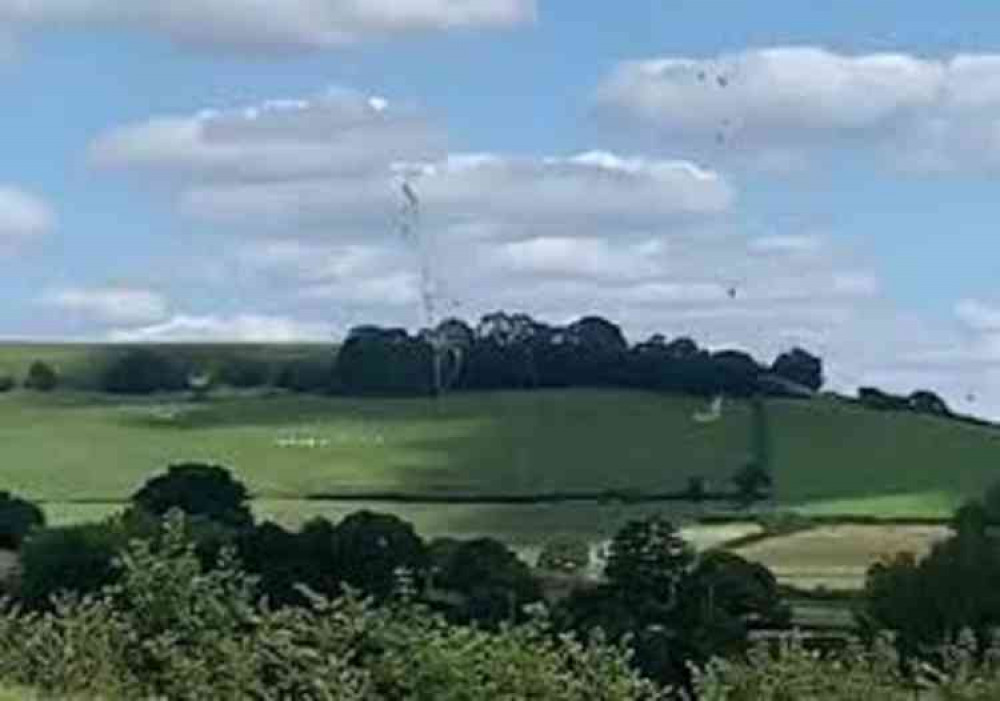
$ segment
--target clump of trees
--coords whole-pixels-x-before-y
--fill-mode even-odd
[[[436,329],[412,336],[402,329],[365,326],[352,329],[336,360],[336,389],[349,394],[397,395],[426,395],[441,389],[474,390],[585,387],[628,387],[706,396],[721,394],[745,398],[761,393],[779,396],[809,397],[823,385],[822,360],[799,348],[782,355],[770,366],[761,363],[745,352],[734,350],[710,351],[683,337],[669,342],[660,334],[631,347],[620,327],[599,316],[587,316],[562,327],[539,322],[527,314],[498,312],[485,315],[475,327],[457,319],[445,320]]]
[[[16,388],[16,382],[13,376],[7,375],[0,375],[0,393],[4,393],[12,391]]]
[[[870,633],[885,630],[893,631],[902,653],[908,657],[921,657],[928,650],[955,639],[963,631],[969,631],[981,652],[989,646],[1000,627],[1000,544],[997,527],[1000,523],[1000,485],[994,485],[979,499],[971,500],[957,510],[953,522],[953,536],[936,544],[926,556],[918,558],[911,553],[901,553],[870,568],[867,576],[862,609],[858,613],[860,624]]]
[[[927,390],[918,390],[907,396],[893,394],[873,387],[861,387],[858,392],[858,402],[868,408],[881,411],[891,411],[908,412],[943,417],[952,417],[953,413],[947,403],[939,395]]]
[[[189,371],[187,367],[167,353],[147,348],[137,348],[128,350],[111,360],[103,376],[102,387],[106,392],[124,394],[146,394],[162,391],[180,391],[187,388]]]
[[[691,687],[691,665],[706,663],[713,655],[738,652],[748,645],[750,632],[757,628],[782,628],[788,625],[791,614],[780,594],[776,580],[766,568],[729,553],[709,551],[698,556],[669,521],[657,517],[627,524],[612,541],[603,584],[575,592],[556,611],[564,627],[582,633],[599,628],[612,640],[631,645],[638,667],[648,676],[664,683]]]
[[[47,363],[40,361],[35,361],[30,365],[23,384],[26,389],[42,392],[49,392],[55,390],[59,383],[59,377],[56,369]]]

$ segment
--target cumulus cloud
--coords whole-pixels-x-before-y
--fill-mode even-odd
[[[42,301],[49,306],[101,322],[120,324],[146,324],[162,320],[168,315],[168,301],[157,292],[145,289],[115,286],[87,288],[69,288],[54,290],[44,295]]]
[[[391,161],[434,158],[443,153],[444,137],[411,107],[391,105],[384,98],[344,89],[333,89],[308,99],[279,99],[231,110],[206,110],[194,115],[160,117],[110,130],[97,138],[88,151],[91,162],[101,168],[144,172],[187,184],[220,185],[259,184],[267,186],[298,181],[365,176],[377,172],[384,176]]]
[[[617,66],[601,83],[595,96],[600,109],[651,130],[672,146],[698,152],[717,142],[727,147],[718,154],[752,154],[763,164],[774,162],[801,164],[804,152],[848,146],[890,154],[896,167],[935,172],[1000,167],[1000,55],[974,54],[932,59],[904,53],[841,54],[818,47],[792,46],[749,50],[705,59],[674,57],[625,62]]]
[[[140,30],[179,43],[214,49],[291,51],[337,47],[363,40],[420,32],[438,32],[466,28],[507,27],[532,22],[536,16],[535,0],[324,0],[285,0],[277,12],[272,0],[174,0],[168,3],[152,0],[0,0],[0,24],[28,28],[72,26]]]
[[[108,335],[109,340],[116,342],[245,342],[284,343],[313,341],[327,342],[332,339],[333,330],[328,323],[304,321],[282,316],[243,314],[229,317],[216,316],[176,315],[158,324],[112,330]]]
[[[0,184],[0,250],[13,248],[27,241],[48,234],[55,225],[56,217],[51,207],[40,198],[16,187]]]

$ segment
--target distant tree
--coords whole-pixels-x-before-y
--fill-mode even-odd
[[[106,392],[122,394],[148,394],[159,391],[180,391],[188,388],[188,374],[184,365],[162,352],[145,348],[139,348],[126,351],[111,361],[103,376],[102,385]]]
[[[669,521],[660,517],[631,521],[620,530],[611,542],[605,572],[606,577],[613,585],[632,598],[644,598],[668,608],[674,605],[678,586],[681,580],[694,561],[694,551],[680,536],[675,526]]]
[[[537,565],[539,569],[564,573],[579,573],[584,571],[589,567],[591,560],[590,544],[585,540],[569,536],[565,536],[550,540],[544,546],[540,554]]]
[[[16,388],[16,381],[12,376],[8,375],[0,375],[0,393],[3,393],[11,391]]]
[[[272,368],[270,363],[263,360],[241,355],[234,355],[224,359],[218,366],[217,375],[218,380],[221,384],[237,388],[247,388],[260,387],[268,384],[272,379]]]
[[[704,501],[708,495],[708,491],[706,479],[700,476],[693,476],[688,479],[687,485],[685,491],[685,498],[695,503]]]
[[[910,395],[908,399],[908,404],[914,412],[945,417],[951,416],[952,413],[948,405],[939,395],[927,390],[918,390]]]
[[[229,470],[220,466],[197,463],[182,463],[169,466],[167,472],[148,480],[131,498],[133,507],[161,519],[172,509],[178,509],[190,517],[207,519],[232,528],[241,529],[252,526],[253,518],[249,503],[250,494],[243,484],[234,478]]]
[[[15,549],[19,548],[26,536],[30,533],[45,526],[45,518],[44,513],[38,506],[31,502],[17,497],[6,491],[0,491],[0,549]]]
[[[791,351],[780,355],[771,366],[771,372],[787,380],[815,391],[820,390],[824,383],[823,364],[821,359],[800,348],[796,348]]]
[[[725,350],[711,354],[711,363],[714,379],[712,394],[724,394],[737,397],[749,397],[756,393],[759,387],[758,380],[761,373],[761,368],[751,355],[741,351]]]
[[[334,364],[330,361],[315,359],[298,359],[283,364],[278,371],[274,383],[277,387],[294,392],[307,393],[327,393],[333,388],[334,380]]]
[[[389,395],[406,396],[433,394],[433,351],[430,344],[419,338],[412,337],[404,329],[385,329],[367,326],[352,329],[338,354],[336,364],[336,378],[340,390],[352,394]]]
[[[897,396],[873,387],[861,387],[858,391],[858,397],[861,404],[868,408],[883,411],[906,411],[910,410],[910,405],[907,398]]]
[[[332,553],[338,575],[342,581],[379,599],[387,599],[396,589],[402,569],[410,572],[418,582],[423,580],[423,574],[428,565],[426,546],[409,523],[393,515],[362,511],[349,515],[332,529],[333,546]]]
[[[55,369],[47,363],[40,361],[35,361],[30,366],[24,382],[25,388],[41,392],[48,392],[54,390],[57,386],[59,382],[59,378]]]
[[[736,489],[735,499],[739,505],[745,508],[757,501],[767,499],[771,494],[773,486],[773,481],[769,471],[755,460],[750,460],[732,476],[731,481]]]

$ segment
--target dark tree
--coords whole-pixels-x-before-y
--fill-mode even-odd
[[[184,365],[165,354],[151,349],[140,348],[127,351],[112,361],[103,376],[102,386],[106,392],[125,394],[147,394],[159,391],[180,391],[187,388],[188,374]]]
[[[614,586],[633,598],[647,598],[669,607],[673,606],[680,581],[694,561],[694,551],[680,536],[674,524],[658,516],[644,520],[631,521],[612,539],[605,575]]]
[[[252,526],[253,518],[249,503],[250,496],[245,486],[233,477],[232,473],[224,467],[197,463],[183,463],[170,466],[167,473],[152,478],[133,495],[131,500],[134,507],[159,519],[173,509],[178,509],[190,517],[206,519],[231,528],[242,529]]]
[[[460,593],[466,602],[457,613],[460,619],[470,620],[489,625],[521,618],[524,605],[541,599],[540,589],[528,566],[501,542],[489,538],[461,541],[446,554],[434,578],[434,587]]]
[[[340,589],[334,554],[334,526],[324,519],[313,519],[298,532],[291,532],[271,522],[261,524],[240,534],[236,545],[241,559],[248,570],[260,578],[259,587],[272,603],[279,605],[303,605],[307,603],[298,585],[304,585],[314,592],[331,597],[337,595]]]
[[[713,394],[723,394],[736,397],[748,397],[757,393],[759,387],[758,380],[761,373],[761,368],[751,355],[741,351],[727,350],[711,354],[711,370],[713,375],[714,385],[711,389]]]
[[[265,386],[271,382],[273,371],[270,363],[256,358],[236,355],[227,358],[218,365],[217,375],[218,381],[224,385],[239,388],[249,388]]]
[[[276,387],[294,392],[305,393],[326,393],[335,387],[336,374],[333,362],[317,359],[298,359],[283,364],[277,372],[274,383]]]
[[[3,393],[11,391],[16,388],[16,381],[12,376],[8,375],[0,375],[0,393]]]
[[[433,353],[431,345],[424,340],[410,336],[404,329],[384,329],[366,326],[353,329],[338,354],[336,365],[336,380],[340,390],[350,394],[401,396],[430,395],[434,392]]]
[[[104,586],[113,582],[118,575],[113,562],[127,541],[124,532],[110,523],[102,523],[53,528],[41,530],[26,539],[20,552],[21,571],[17,593],[19,599],[32,608],[46,608],[51,602],[51,596],[61,592],[71,592],[79,594],[95,593]]]
[[[771,366],[772,373],[786,380],[814,391],[818,391],[824,384],[823,365],[821,359],[800,348],[796,348],[791,351],[780,355]]]
[[[47,363],[40,361],[35,361],[30,366],[26,377],[23,384],[25,388],[41,392],[48,392],[54,390],[57,386],[59,382],[59,378],[55,369]]]
[[[43,511],[34,503],[17,497],[5,491],[0,491],[0,549],[17,549],[29,533],[45,526],[45,519]]]
[[[944,417],[950,417],[952,413],[948,405],[941,397],[934,393],[926,390],[918,390],[910,395],[908,402],[911,410],[920,413]]]
[[[379,599],[386,599],[396,591],[402,571],[408,571],[418,583],[423,581],[423,575],[428,565],[427,548],[410,524],[393,515],[362,511],[350,515],[334,527],[332,531],[334,562],[339,578],[349,585]]]

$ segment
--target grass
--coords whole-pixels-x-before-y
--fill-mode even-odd
[[[36,394],[16,392],[0,396],[0,438],[4,487],[37,498],[58,501],[123,498],[151,474],[178,460],[210,460],[232,466],[257,494],[269,498],[295,498],[315,492],[383,489],[525,493],[554,490],[675,489],[697,474],[721,485],[748,456],[748,407],[731,401],[721,422],[699,425],[689,418],[702,405],[698,400],[635,392],[574,390],[569,391],[456,394],[440,400],[386,400],[280,396],[270,398],[229,396],[200,405],[180,405],[183,412],[173,421],[155,417],[162,404],[81,393]],[[1000,454],[1000,431],[914,415],[877,413],[828,401],[807,402],[769,401],[777,495],[782,506],[796,506],[812,513],[896,516],[945,516],[959,499],[981,492],[993,479]],[[298,434],[326,439],[324,448],[279,447],[278,438]]]

